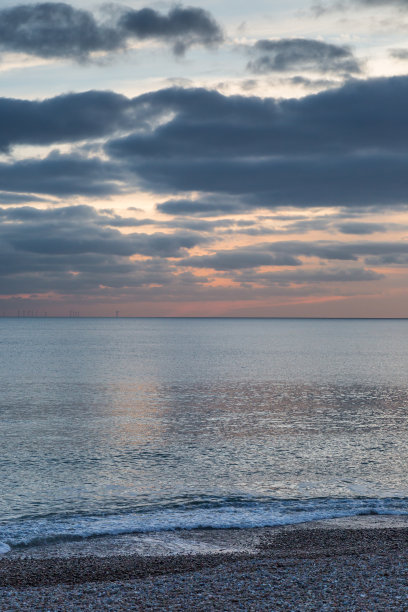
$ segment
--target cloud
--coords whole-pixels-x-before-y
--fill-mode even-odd
[[[221,29],[209,12],[197,7],[186,7],[177,6],[169,11],[168,15],[162,15],[150,8],[146,8],[139,10],[128,11],[120,17],[119,24],[124,32],[140,40],[153,38],[170,42],[176,55],[182,55],[191,46],[195,44],[201,44],[205,46],[212,46],[221,42],[223,37]]]
[[[176,218],[174,219],[160,222],[156,220],[155,224],[161,226],[169,228],[181,228],[199,232],[210,233],[220,230],[224,232],[233,232],[237,231],[235,221],[232,219],[224,219],[209,221],[203,219],[193,218]],[[248,222],[248,225],[255,223],[253,222]],[[233,227],[235,229],[224,229]]]
[[[217,92],[201,89],[191,90],[174,88],[141,95],[138,100],[147,116],[151,115],[152,129],[111,140],[106,146],[106,152],[139,178],[146,189],[173,195],[177,196],[158,205],[161,212],[176,213],[178,207],[183,213],[192,213],[196,210],[206,214],[258,207],[276,208],[282,206],[307,207],[313,206],[396,207],[407,204],[408,182],[406,167],[408,156],[408,131],[406,119],[406,100],[408,96],[408,77],[400,77],[352,81],[339,88],[298,99],[278,100],[239,96],[224,96]],[[196,192],[198,197],[189,203],[190,192]]]
[[[357,74],[361,72],[361,67],[351,51],[348,47],[331,44],[311,39],[293,38],[295,39],[265,40],[260,40],[247,50],[256,58],[248,63],[247,69],[256,74],[266,74],[272,72],[301,71],[310,70],[315,72],[326,73]]]
[[[170,215],[197,215],[201,217],[210,217],[225,214],[230,214],[246,212],[246,205],[235,198],[227,196],[223,197],[212,196],[210,195],[207,197],[199,198],[194,200],[184,199],[173,199],[158,203],[156,207],[159,212]]]
[[[122,171],[117,165],[94,157],[89,159],[73,154],[62,155],[57,152],[53,152],[43,159],[26,159],[15,162],[0,162],[0,190],[10,192],[15,191],[20,193],[24,192],[38,194],[45,194],[60,197],[82,195],[90,197],[103,196],[119,193],[124,190]]]
[[[123,46],[120,32],[114,28],[98,24],[92,14],[88,11],[77,9],[67,4],[58,2],[53,3],[48,2],[28,5],[19,5],[9,8],[1,9],[0,14],[0,46],[4,51],[21,52],[47,58],[54,57],[70,57],[79,60],[85,60],[90,53],[97,51],[108,51],[115,50]]]
[[[14,205],[19,204],[23,204],[37,202],[49,202],[50,200],[44,197],[37,197],[33,195],[29,194],[22,194],[6,192],[0,192],[0,204],[12,204]]]
[[[353,243],[321,241],[309,242],[295,240],[291,241],[279,241],[227,250],[221,250],[212,255],[193,256],[179,260],[178,264],[185,267],[202,268],[207,268],[219,271],[237,270],[249,268],[256,268],[262,266],[299,266],[303,264],[301,258],[316,258],[320,260],[354,262],[362,258],[371,257],[382,257],[389,256],[393,257],[408,256],[408,243],[402,242],[382,242],[372,241]]]
[[[269,98],[238,96],[224,96],[218,92],[201,89],[185,89],[173,88],[145,94],[134,100],[135,106],[142,106],[147,119],[150,113],[151,129],[110,143],[108,151],[119,156],[154,158],[167,157],[170,152],[175,158],[194,153],[196,158],[206,158],[214,156],[233,158],[285,154],[298,155],[323,152],[329,154],[364,150],[393,152],[407,149],[406,138],[408,131],[405,120],[405,103],[408,92],[408,76],[352,81],[339,88],[300,98],[281,100]]]
[[[372,6],[388,6],[393,5],[401,7],[408,7],[408,0],[353,0],[353,1],[358,3],[359,4],[364,5],[369,7]]]
[[[330,283],[356,282],[375,281],[384,278],[384,275],[376,272],[376,271],[363,268],[351,268],[347,269],[339,268],[332,268],[328,269],[300,270],[293,271],[289,270],[282,272],[272,272],[262,273],[252,276],[248,282],[284,285],[293,284]]]
[[[402,242],[390,242],[368,241],[352,243],[331,241],[318,241],[311,243],[299,241],[280,241],[269,246],[270,250],[278,253],[283,252],[298,256],[315,257],[322,259],[332,260],[355,261],[360,258],[373,255],[408,254],[408,243]]]
[[[408,76],[352,81],[336,89],[297,99],[278,100],[270,98],[226,96],[211,90],[171,88],[148,93],[131,99],[109,92],[89,92],[63,95],[40,102],[0,98],[0,144],[5,152],[15,145],[50,145],[60,142],[82,143],[80,151],[64,154],[53,153],[42,159],[9,160],[0,164],[0,191],[60,197],[71,195],[108,195],[141,187],[156,194],[165,193],[167,199],[158,205],[158,210],[168,214],[197,214],[210,216],[243,212],[260,207],[275,209],[284,206],[398,207],[407,204],[408,182],[406,167],[408,156],[408,129],[406,119],[406,100],[408,96]],[[107,141],[103,149],[107,157],[98,157],[102,140]]]
[[[383,232],[387,231],[387,227],[385,224],[364,222],[354,221],[350,221],[352,222],[347,222],[337,225],[337,228],[341,233],[346,234],[365,235],[374,233],[379,232]]]
[[[41,226],[45,223],[56,225],[90,223],[96,226],[123,227],[131,227],[157,223],[150,219],[136,219],[132,217],[123,217],[108,208],[98,212],[94,207],[87,205],[75,205],[73,206],[63,206],[55,208],[51,208],[41,209],[30,206],[0,208],[0,218],[9,222],[28,223],[33,227],[37,225]]]
[[[371,256],[366,258],[367,265],[382,266],[380,267],[391,266],[391,267],[398,266],[404,266],[404,267],[408,265],[408,253],[391,253],[377,256]]]
[[[6,152],[11,146],[21,144],[48,145],[60,142],[75,142],[87,139],[101,138],[121,130],[143,129],[143,119],[134,107],[134,102],[122,95],[107,91],[86,91],[88,92],[64,94],[40,101],[36,101],[7,98],[0,98],[0,148]]]
[[[133,262],[116,255],[96,254],[92,253],[81,255],[56,255],[51,258],[46,254],[28,254],[12,251],[7,251],[2,247],[2,259],[7,256],[8,266],[0,264],[0,272],[1,284],[0,295],[5,296],[9,295],[34,294],[38,296],[46,293],[45,300],[50,301],[49,293],[59,296],[68,296],[82,295],[88,298],[94,296],[104,300],[114,296],[118,292],[126,291],[130,293],[134,288],[147,287],[153,284],[167,287],[172,282],[171,269],[166,260],[154,261]]]
[[[307,207],[338,206],[397,207],[407,203],[408,179],[406,173],[407,156],[399,155],[349,155],[328,157],[324,155],[271,160],[227,160],[223,158],[203,161],[185,158],[181,161],[157,159],[154,163],[141,162],[133,167],[147,189],[166,192],[190,192],[210,189],[220,194],[220,202],[224,195],[233,195],[245,202],[247,211],[252,208]],[[222,212],[227,215],[228,210]]]
[[[325,3],[318,1],[312,5],[312,11],[316,16],[320,16],[332,11],[343,11],[347,9],[356,6],[364,7],[368,8],[373,7],[396,7],[403,10],[408,8],[408,0],[336,0],[330,3]]]
[[[0,208],[0,261],[1,295],[34,293],[38,294],[52,292],[57,295],[80,295],[102,297],[113,296],[116,289],[131,293],[136,288],[154,286],[165,287],[178,282],[171,259],[185,257],[190,249],[206,243],[207,239],[196,232],[181,230],[170,233],[156,232],[151,234],[139,233],[122,233],[111,226],[120,225],[120,217],[113,213],[99,211],[89,206],[68,206],[57,208],[42,209],[27,206],[16,208]],[[126,219],[126,224],[131,227],[133,219]],[[143,260],[133,260],[134,256],[142,256]]]
[[[23,4],[0,10],[0,49],[9,52],[19,52],[46,58],[71,58],[81,62],[86,61],[94,52],[109,52],[125,49],[131,40],[159,40],[172,45],[175,53],[179,55],[192,45],[200,45],[211,46],[223,40],[221,29],[210,13],[200,8],[176,6],[165,16],[150,8],[138,10],[125,9],[119,12],[119,17],[115,19],[116,12],[103,22],[98,21],[93,14],[88,11],[75,8],[63,2],[47,3]]]
[[[17,251],[53,255],[68,255],[90,253],[129,256],[137,254],[153,257],[180,257],[186,254],[186,250],[205,243],[207,239],[194,232],[182,231],[169,234],[159,232],[151,234],[137,233],[124,234],[108,226],[115,225],[117,217],[99,213],[90,206],[71,206],[45,210],[28,207],[20,209],[1,209],[0,217],[3,221],[0,231],[3,243],[9,245]]]
[[[245,248],[241,249],[225,251],[220,251],[213,255],[208,255],[193,257],[180,261],[178,265],[199,268],[206,268],[223,271],[250,268],[255,268],[261,266],[296,266],[301,264],[300,260],[288,254],[281,254],[275,255],[269,252],[254,248]]]
[[[285,78],[282,83],[289,83],[293,85],[300,86],[311,89],[327,89],[339,86],[339,81],[335,79],[319,78],[321,79],[311,79],[304,76],[298,75]],[[342,76],[347,76],[346,74]]]
[[[175,229],[148,234],[134,231],[123,233],[116,228],[123,226],[130,228],[137,219],[123,217],[108,209],[101,211],[87,205],[40,209],[30,206],[0,208],[0,296],[28,295],[37,300],[52,300],[51,295],[56,299],[85,300],[90,302],[116,303],[124,300],[173,301],[207,301],[266,298],[271,295],[316,295],[316,284],[351,283],[381,280],[383,276],[356,263],[365,258],[388,258],[393,261],[408,261],[408,243],[357,242],[353,243],[288,241],[269,242],[197,256],[192,249],[211,246],[211,238],[206,232],[228,225],[230,221],[205,222],[203,227],[195,219],[186,220],[185,229],[176,226],[184,221],[175,219]],[[233,282],[227,287],[210,285],[213,278],[222,276]],[[342,266],[325,267],[324,260],[342,262]],[[311,269],[314,258],[319,259],[321,266]],[[200,274],[194,274],[187,268],[203,270]],[[296,289],[296,285],[303,285],[300,294]],[[306,267],[303,257],[311,259]],[[246,227],[249,221],[243,220],[241,224]],[[202,273],[209,268],[215,273]],[[322,292],[331,292],[326,288]]]
[[[399,60],[408,60],[408,49],[398,48],[394,48],[396,49],[391,49],[390,52],[391,57],[392,57]]]

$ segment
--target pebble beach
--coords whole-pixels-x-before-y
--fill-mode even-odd
[[[408,610],[408,527],[403,519],[366,517],[353,519],[325,521],[295,526],[239,530],[215,530],[211,537],[219,540],[224,535],[230,551],[211,554],[187,554],[152,556],[136,554],[101,554],[34,556],[25,552],[0,557],[0,608],[2,612],[26,610],[79,611],[170,610],[362,610]]]

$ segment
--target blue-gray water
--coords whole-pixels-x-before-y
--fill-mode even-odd
[[[0,418],[1,430],[0,549],[72,537],[200,527],[262,526],[365,513],[408,514],[408,320],[261,320],[233,319],[26,319],[0,319]]]

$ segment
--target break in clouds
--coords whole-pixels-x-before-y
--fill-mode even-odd
[[[105,18],[99,21],[90,11],[75,8],[68,4],[60,2],[56,3],[48,3],[24,4],[0,10],[0,49],[6,52],[23,53],[45,58],[72,58],[79,61],[86,61],[93,53],[125,50],[134,41],[152,40],[171,45],[176,55],[181,55],[192,45],[212,46],[220,43],[224,38],[220,27],[210,13],[200,8],[175,6],[166,15],[150,8],[135,10],[116,7],[106,8]]]

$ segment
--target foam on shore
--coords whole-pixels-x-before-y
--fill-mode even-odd
[[[135,535],[137,542],[145,542],[147,549],[152,538],[161,539],[156,533],[167,532],[196,531],[202,529],[242,529],[293,525],[328,519],[337,519],[364,516],[407,516],[408,506],[408,499],[396,497],[392,498],[333,498],[279,499],[260,497],[237,496],[195,500],[186,500],[158,508],[137,508],[125,512],[110,514],[102,513],[90,514],[56,515],[34,516],[7,522],[0,527],[0,538],[2,543],[13,548],[30,548],[53,544],[61,544],[106,536],[117,537]],[[177,538],[173,538],[174,546],[169,548],[172,553],[179,553]],[[162,542],[171,542],[171,536],[163,535]],[[145,534],[145,539],[138,536]]]
[[[226,545],[230,537],[242,546],[252,542],[253,550],[245,552],[141,556],[137,554],[113,554],[103,557],[97,555],[38,558],[3,556],[0,562],[0,609],[63,609],[69,612],[148,610],[192,609],[204,612],[223,609],[292,610],[341,610],[401,611],[408,600],[408,584],[406,577],[408,562],[408,523],[406,519],[382,517],[364,517],[356,519],[331,520],[294,526],[240,530],[206,530]],[[107,546],[107,538],[101,538],[98,546],[104,542]]]
[[[245,528],[200,529],[168,531],[112,535],[74,540],[46,542],[37,546],[4,550],[3,558],[14,559],[36,559],[90,557],[101,558],[136,555],[142,557],[171,557],[189,555],[249,554],[253,555],[259,553],[260,542],[268,538],[272,540],[280,534],[288,534],[301,531],[354,530],[408,529],[408,516],[377,516],[371,515],[334,518],[281,526]]]

